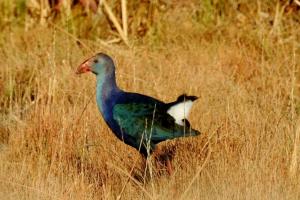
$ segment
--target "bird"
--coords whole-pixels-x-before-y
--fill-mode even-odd
[[[81,63],[75,73],[80,74],[91,72],[96,75],[96,100],[98,108],[104,120],[113,133],[126,144],[136,149],[146,158],[154,152],[158,143],[169,140],[181,137],[196,136],[201,133],[197,130],[191,128],[190,122],[187,120],[193,104],[199,97],[193,96],[189,96],[185,94],[180,95],[175,102],[166,103],[162,101],[146,95],[125,91],[119,88],[116,82],[116,68],[113,59],[108,55],[104,53],[98,53]],[[170,161],[169,156],[165,156],[168,174],[172,174],[172,167]]]

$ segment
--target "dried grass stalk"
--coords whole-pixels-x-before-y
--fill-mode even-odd
[[[290,175],[291,177],[295,177],[298,167],[298,161],[297,163],[299,150],[300,140],[300,117],[297,122],[295,134],[295,137],[293,151],[291,159],[290,170]]]
[[[116,28],[121,38],[128,47],[129,45],[128,39],[126,35],[127,34],[125,34],[123,29],[122,29],[120,24],[115,16],[112,11],[112,10],[105,0],[102,0],[102,4],[109,17],[109,18],[112,22]]]
[[[122,12],[122,18],[123,30],[126,37],[128,37],[128,30],[127,15],[127,1],[125,0],[121,0]]]

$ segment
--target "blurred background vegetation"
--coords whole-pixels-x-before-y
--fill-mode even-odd
[[[167,38],[171,37],[165,33],[170,29],[175,33],[177,29],[182,29],[186,30],[186,34],[196,34],[200,39],[209,41],[212,37],[221,39],[233,33],[237,34],[231,37],[241,36],[239,34],[244,33],[243,37],[250,38],[245,32],[241,31],[238,33],[232,31],[228,33],[229,27],[235,27],[242,30],[249,29],[257,30],[254,34],[271,34],[283,36],[286,30],[290,26],[299,25],[300,21],[300,4],[298,0],[276,0],[262,1],[232,0],[228,1],[220,0],[187,0],[183,1],[175,0],[154,0],[128,1],[126,7],[126,16],[122,17],[121,1],[113,0],[110,1],[98,0],[3,0],[0,3],[0,27],[2,32],[17,28],[26,31],[41,26],[53,26],[53,23],[77,37],[91,40],[95,40],[99,39],[112,42],[120,42],[121,40],[115,23],[109,15],[106,7],[111,10],[115,18],[122,25],[122,18],[127,18],[128,34],[129,40],[133,43],[144,41],[157,42],[172,42]],[[261,33],[259,26],[263,26],[267,33]],[[287,34],[285,38],[289,38]],[[107,7],[103,6],[105,3]]]

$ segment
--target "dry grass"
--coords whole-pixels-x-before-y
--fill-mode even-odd
[[[109,45],[89,37],[85,38],[77,32],[69,29],[58,29],[53,26],[26,26],[13,21],[13,16],[7,12],[4,19],[12,19],[12,21],[1,21],[0,48],[0,199],[269,199],[300,199],[299,128],[296,124],[299,117],[299,83],[300,28],[297,16],[290,12],[284,4],[251,3],[240,6],[218,3],[198,3],[180,4],[157,16],[158,22],[150,27],[144,38],[135,37],[133,30],[129,31],[132,49],[120,44]],[[203,133],[200,137],[167,141],[159,146],[163,148],[176,147],[176,154],[173,162],[176,173],[170,177],[165,172],[155,173],[159,170],[152,166],[154,176],[147,175],[147,181],[136,180],[144,175],[144,162],[136,151],[116,139],[104,123],[96,107],[95,96],[95,79],[93,75],[76,76],[74,72],[76,66],[89,56],[102,51],[108,53],[116,59],[118,83],[122,89],[150,95],[166,101],[171,101],[184,92],[201,97],[193,108],[191,115],[191,124]],[[214,14],[219,10],[223,12],[219,15]],[[203,12],[204,8],[213,13]],[[79,35],[82,45],[77,42]],[[134,165],[133,174],[129,174]]]

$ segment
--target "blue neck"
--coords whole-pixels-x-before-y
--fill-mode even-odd
[[[116,83],[115,75],[114,70],[113,72],[108,74],[104,72],[105,73],[100,73],[96,76],[97,78],[97,82],[96,95],[98,108],[103,116],[105,120],[109,120],[109,119],[112,115],[112,109],[115,103],[116,98],[115,98],[121,91],[118,87]]]

